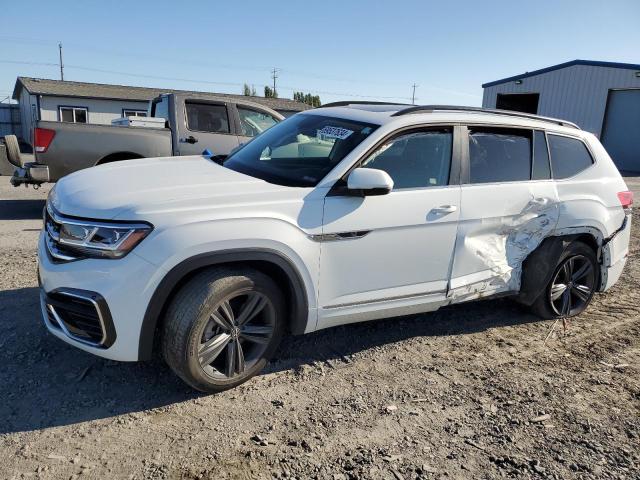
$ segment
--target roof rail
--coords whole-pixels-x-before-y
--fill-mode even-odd
[[[421,106],[414,106],[398,111],[390,116],[399,116],[416,113],[427,113],[437,111],[457,111],[470,112],[487,113],[499,115],[526,118],[555,123],[559,125],[572,127],[580,130],[580,127],[574,123],[567,121],[558,119],[520,112],[507,110],[492,109],[476,107],[441,105],[425,105]]]
[[[389,102],[367,101],[338,101],[322,105],[321,107],[316,107],[319,108],[336,107],[352,105],[405,105],[409,106],[409,104],[402,103],[396,102]]]

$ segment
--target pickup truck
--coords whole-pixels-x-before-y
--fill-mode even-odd
[[[15,170],[10,182],[15,186],[26,184],[38,185],[48,182],[53,182],[70,173],[93,166],[115,161],[140,158],[194,155],[207,150],[216,158],[224,158],[234,149],[283,119],[282,115],[258,103],[208,95],[186,94],[164,94],[150,101],[148,116],[158,118],[164,118],[159,127],[145,127],[40,121],[36,124],[33,137],[35,162],[25,163],[14,160]]]

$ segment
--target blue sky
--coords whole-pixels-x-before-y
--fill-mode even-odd
[[[62,0],[36,2],[11,0],[3,2],[3,17],[0,32],[0,99],[10,95],[18,75],[59,79],[57,41],[63,42],[66,80],[239,93],[244,82],[255,85],[260,95],[270,80],[271,67],[280,68],[278,81],[280,97],[291,97],[293,89],[316,92],[324,102],[345,99],[410,101],[412,83],[417,83],[417,103],[437,103],[481,105],[482,83],[578,58],[583,59],[640,63],[640,0],[583,1],[407,1],[261,1],[245,0],[232,2],[186,1],[69,2]]]

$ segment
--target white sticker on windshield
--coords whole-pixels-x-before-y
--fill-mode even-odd
[[[331,126],[326,126],[319,130],[318,131],[318,137],[325,139],[338,139],[343,140],[349,137],[354,131],[343,128]]]

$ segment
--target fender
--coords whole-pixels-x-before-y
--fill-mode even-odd
[[[523,271],[521,281],[521,289],[515,300],[527,306],[532,305],[550,281],[559,259],[569,243],[584,235],[590,235],[593,239],[593,245],[599,263],[601,264],[602,234],[598,229],[591,227],[577,227],[573,228],[566,228],[555,232],[556,235],[545,238],[537,248],[527,256],[523,263]],[[603,268],[600,268],[601,277]]]
[[[152,296],[144,315],[139,341],[138,360],[150,360],[152,357],[157,325],[171,296],[184,278],[191,273],[202,268],[222,264],[238,262],[263,262],[276,266],[286,275],[289,284],[292,303],[289,326],[292,334],[296,335],[304,333],[308,320],[308,301],[305,286],[301,276],[297,269],[289,258],[280,252],[272,249],[238,249],[199,254],[183,261],[172,268],[161,281]]]

